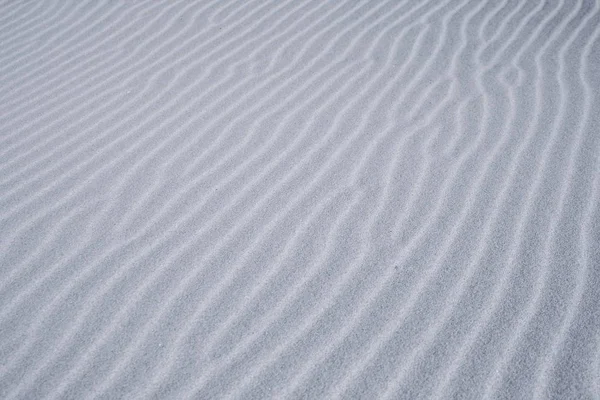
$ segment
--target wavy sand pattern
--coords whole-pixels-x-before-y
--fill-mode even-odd
[[[600,0],[383,0],[25,1],[5,1],[0,6],[0,393],[2,399],[162,398],[409,399],[593,399],[600,394]]]

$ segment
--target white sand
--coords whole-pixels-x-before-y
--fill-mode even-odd
[[[27,1],[2,1],[0,12],[0,399],[166,398],[313,399],[436,398],[577,399],[600,398],[600,0],[412,1],[385,0]]]

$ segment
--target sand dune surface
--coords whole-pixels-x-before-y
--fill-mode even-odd
[[[599,399],[600,391],[600,0],[382,0],[20,1],[3,0],[0,5],[0,399]]]

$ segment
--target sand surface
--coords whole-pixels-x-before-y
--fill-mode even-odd
[[[591,399],[600,397],[600,0],[226,0],[180,1],[5,0],[0,3],[0,398],[5,399],[497,399]]]

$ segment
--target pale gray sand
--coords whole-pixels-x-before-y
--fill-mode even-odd
[[[2,1],[0,9],[0,397],[4,399],[162,398],[445,399],[600,399],[600,0],[411,1],[357,0],[62,1]]]

